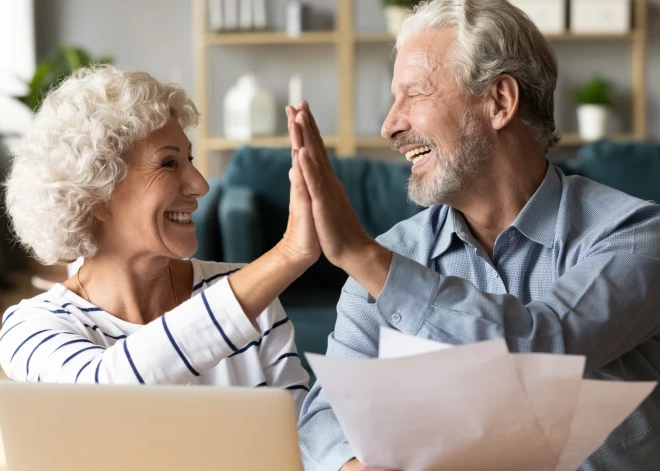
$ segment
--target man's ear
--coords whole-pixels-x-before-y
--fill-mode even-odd
[[[101,203],[94,206],[92,210],[92,214],[100,221],[106,221],[110,218],[111,214],[110,210],[105,203]]]
[[[516,114],[518,110],[520,95],[520,91],[517,80],[512,76],[508,74],[503,74],[498,77],[489,90],[487,104],[488,117],[494,130],[498,131],[504,128],[513,118]]]

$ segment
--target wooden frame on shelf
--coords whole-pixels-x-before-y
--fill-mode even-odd
[[[336,127],[336,134],[324,138],[328,147],[334,148],[338,156],[351,156],[357,154],[358,149],[388,148],[390,143],[378,136],[356,136],[355,120],[356,93],[355,84],[357,46],[361,44],[394,44],[396,38],[388,33],[372,32],[359,32],[355,29],[353,8],[355,0],[338,0],[335,31],[302,32],[299,37],[291,37],[282,32],[266,31],[220,33],[208,31],[207,0],[194,0],[194,20],[197,99],[196,103],[201,114],[196,145],[199,169],[205,175],[209,174],[209,151],[230,151],[247,143],[209,135],[209,57],[208,48],[218,46],[247,45],[267,45],[330,44],[335,46],[337,69],[338,105]],[[643,139],[646,134],[646,103],[645,62],[647,27],[647,0],[633,0],[634,9],[633,30],[624,34],[582,34],[568,33],[545,35],[549,40],[558,42],[581,41],[630,41],[632,50],[631,72],[632,84],[632,132],[613,135],[612,139]],[[288,136],[256,137],[248,142],[258,146],[288,147]],[[584,143],[577,134],[563,134],[560,145],[575,146]]]

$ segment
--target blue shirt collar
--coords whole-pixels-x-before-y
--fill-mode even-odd
[[[558,213],[561,197],[561,180],[556,170],[552,165],[548,165],[546,175],[540,186],[515,219],[511,226],[516,228],[527,238],[548,248],[553,246]],[[442,208],[446,216],[438,219],[443,222],[436,239],[436,244],[431,256],[433,260],[448,250],[453,240],[454,234],[462,240],[471,244],[476,247],[477,243],[469,230],[462,214],[454,208],[446,206]]]
[[[560,177],[555,168],[549,163],[545,178],[537,190],[520,212],[512,224],[512,226],[518,229],[527,238],[548,248],[552,248],[554,242],[559,208],[561,200],[562,184]]]

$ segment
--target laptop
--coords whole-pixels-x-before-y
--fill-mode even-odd
[[[285,390],[266,388],[217,388],[206,386],[163,386],[67,385],[0,381],[0,424],[9,471],[225,471],[302,471],[298,442],[295,407],[291,395]]]

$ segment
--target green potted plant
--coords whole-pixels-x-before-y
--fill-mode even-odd
[[[587,141],[592,141],[605,137],[607,130],[607,124],[610,112],[614,102],[614,97],[613,88],[610,83],[599,76],[595,75],[575,90],[575,99],[577,106],[578,125],[581,138]]]
[[[413,7],[420,3],[420,0],[382,0],[385,12],[387,22],[388,32],[393,35],[397,35],[399,33],[402,23],[410,13]]]
[[[103,64],[112,63],[112,56],[106,55],[96,58],[92,58],[90,54],[81,48],[65,45],[60,45],[53,55],[39,60],[34,74],[28,85],[28,92],[24,95],[16,98],[27,106],[33,111],[36,111],[42,99],[51,88],[69,76],[75,70],[83,67],[95,64]]]

